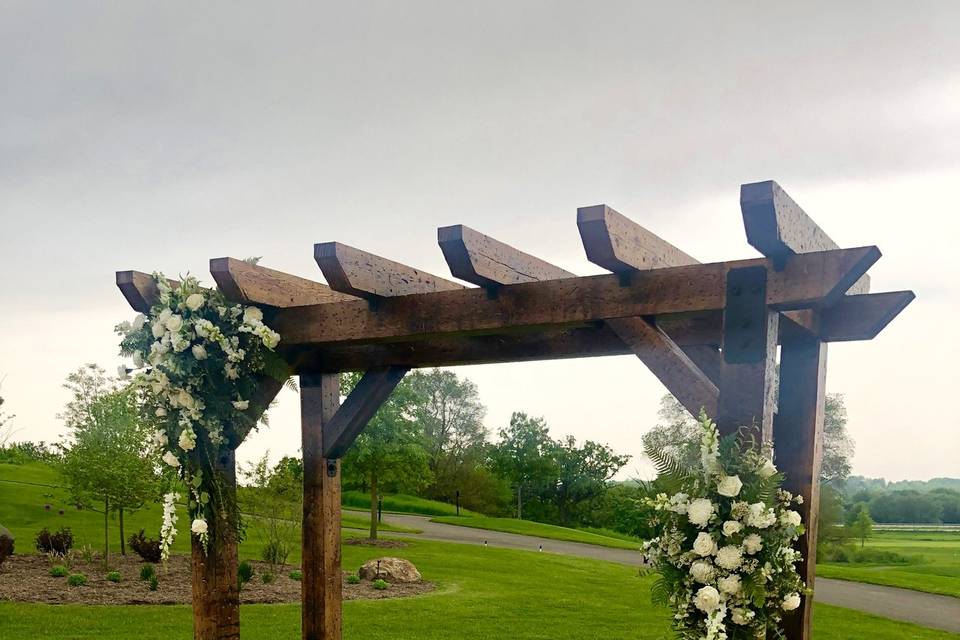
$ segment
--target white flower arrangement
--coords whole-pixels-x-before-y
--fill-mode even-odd
[[[784,613],[797,609],[808,592],[795,567],[802,555],[791,547],[804,531],[800,513],[790,508],[802,500],[779,488],[783,478],[770,459],[770,451],[757,446],[751,437],[738,434],[720,438],[715,425],[705,416],[700,415],[700,462],[692,469],[654,449],[646,451],[659,471],[658,482],[669,490],[645,501],[655,512],[653,525],[658,535],[644,543],[645,556],[659,576],[652,588],[653,601],[674,608],[674,627],[680,638],[704,640],[749,640],[783,637],[780,628]]]
[[[192,521],[191,530],[206,551],[210,533],[217,525],[216,515],[226,514],[228,526],[236,525],[236,504],[230,504],[216,462],[224,451],[234,449],[255,426],[265,407],[256,407],[251,400],[264,374],[284,381],[289,375],[285,361],[274,351],[281,337],[264,323],[264,312],[256,307],[230,304],[219,291],[202,289],[195,277],[185,277],[175,289],[161,274],[154,274],[160,298],[147,314],[140,314],[131,322],[122,322],[115,328],[122,336],[121,353],[132,358],[135,366],[133,381],[143,392],[145,417],[158,426],[151,443],[166,467],[189,487],[188,508]],[[165,560],[176,532],[175,495],[166,494],[160,544]]]

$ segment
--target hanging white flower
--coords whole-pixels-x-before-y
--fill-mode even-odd
[[[195,344],[197,345],[193,345],[191,349],[193,357],[197,360],[205,360],[208,356],[207,351],[203,345]]]
[[[743,545],[743,550],[750,555],[754,555],[762,550],[763,546],[761,537],[757,534],[750,534],[744,538]]]
[[[244,411],[248,409],[249,405],[249,400],[238,400],[232,402],[234,408],[240,411]]]
[[[720,605],[721,600],[720,595],[716,588],[708,585],[699,589],[694,599],[695,606],[702,611],[709,613],[717,609]]]
[[[700,498],[690,502],[687,511],[687,516],[690,522],[698,527],[702,528],[708,524],[714,513],[715,509],[714,503],[708,499],[704,498]]]
[[[205,299],[203,295],[199,293],[194,293],[187,297],[184,303],[186,307],[192,311],[196,311],[202,307],[205,302]]]
[[[742,554],[740,548],[732,545],[728,545],[721,548],[717,551],[715,560],[716,564],[722,568],[733,571],[739,568],[742,563]]]
[[[716,552],[717,546],[714,540],[708,532],[700,532],[693,544],[693,551],[700,556],[710,556]]]
[[[697,582],[705,584],[712,582],[715,574],[715,569],[709,561],[701,560],[697,560],[691,564],[689,572],[692,578]]]
[[[171,492],[164,495],[162,522],[160,535],[161,551],[161,558],[165,563],[169,556],[169,552],[176,535],[176,523],[178,518],[176,512],[176,502],[179,498],[179,495]]]
[[[721,495],[727,497],[733,497],[737,496],[742,488],[743,484],[738,476],[734,475],[735,476],[724,476],[718,483],[717,492]]]
[[[720,592],[729,595],[736,595],[740,592],[742,587],[741,580],[741,576],[738,574],[732,574],[730,575],[719,579],[717,583]]]
[[[180,468],[180,462],[176,455],[170,451],[166,451],[161,459],[171,467],[176,468]]]
[[[791,611],[796,609],[800,606],[801,602],[801,598],[799,594],[794,592],[789,594],[784,598],[782,603],[781,608],[786,611]]]
[[[734,520],[725,521],[722,527],[722,532],[724,535],[729,537],[738,533],[743,529],[743,525],[739,522]]]
[[[198,535],[202,535],[208,533],[208,526],[207,521],[201,518],[196,518],[198,519],[194,519],[191,525],[191,532]]]

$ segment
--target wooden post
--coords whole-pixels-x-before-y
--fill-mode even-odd
[[[797,568],[810,589],[814,586],[820,489],[819,479],[822,457],[827,347],[818,337],[798,335],[784,341],[781,350],[781,362],[779,411],[774,426],[776,465],[787,476],[783,488],[803,497],[803,503],[797,507],[807,531],[797,543],[804,559]],[[812,603],[808,597],[803,597],[800,609],[785,616],[784,629],[789,640],[809,640],[810,636]]]
[[[338,460],[323,458],[324,428],[334,416],[340,404],[339,378],[337,374],[300,375],[303,468],[302,583],[302,640],[342,640],[342,588],[340,535],[341,513],[340,465]]]
[[[239,638],[239,606],[237,525],[229,509],[225,509],[217,496],[211,496],[213,510],[215,515],[208,523],[209,542],[206,552],[196,536],[191,535],[193,612],[195,640],[225,640]],[[236,501],[236,471],[234,450],[228,450],[221,457],[214,472],[221,476],[224,502],[230,504]]]

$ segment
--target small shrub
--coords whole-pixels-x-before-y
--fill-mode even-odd
[[[264,584],[272,584],[275,580],[275,574],[270,572],[266,572],[261,575],[261,579]]]
[[[67,528],[62,528],[53,534],[45,527],[37,533],[36,542],[36,547],[38,551],[49,553],[56,553],[64,556],[70,550],[73,545],[73,535],[71,529]]]
[[[58,577],[56,578],[65,577],[69,574],[67,567],[61,565],[57,565],[50,568],[49,573],[53,577]]]
[[[293,580],[297,581],[301,581],[302,579],[302,572],[299,570],[293,570],[289,575],[289,577]]]
[[[77,587],[85,585],[87,583],[87,579],[85,575],[81,573],[76,573],[70,575],[67,580],[68,584],[73,587]]]
[[[11,532],[2,526],[0,526],[0,565],[2,565],[6,559],[14,553],[15,540]]]
[[[387,582],[382,579],[378,579],[373,582],[374,589],[381,590],[386,590],[389,586]]]
[[[140,581],[147,581],[156,575],[154,566],[151,564],[146,564],[141,567],[140,574]]]
[[[358,584],[362,581],[361,580],[359,576],[355,574],[350,574],[347,578],[347,582],[350,584]]]
[[[161,561],[161,552],[160,541],[152,538],[146,538],[143,528],[138,533],[130,537],[129,542],[130,548],[142,558],[146,562],[156,563]]]
[[[121,580],[121,575],[119,571],[111,571],[106,576],[108,581],[115,583],[119,583]]]
[[[241,585],[248,583],[252,578],[254,572],[252,567],[248,561],[242,561],[238,567],[238,575],[239,581]]]
[[[83,560],[87,563],[92,563],[96,555],[91,545],[87,544],[80,547],[79,553]]]
[[[159,582],[157,575],[155,573],[149,577],[149,587],[150,591],[157,591]]]
[[[270,540],[267,544],[263,546],[261,554],[263,561],[271,565],[272,567],[285,565],[290,553],[290,549],[286,543],[280,540]]]

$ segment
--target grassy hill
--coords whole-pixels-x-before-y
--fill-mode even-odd
[[[628,535],[608,530],[595,528],[587,530],[575,529],[512,518],[442,516],[431,519],[433,522],[524,535],[624,549],[640,549],[641,541]]]

